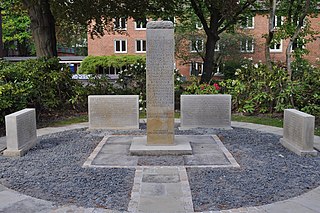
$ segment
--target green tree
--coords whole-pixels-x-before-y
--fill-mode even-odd
[[[30,24],[30,20],[25,10],[21,9],[21,4],[16,0],[6,0],[1,3],[2,9],[2,37],[4,45],[4,49],[8,52],[13,51],[17,51],[19,55],[29,55],[32,49],[31,34],[29,26]]]
[[[220,34],[231,28],[236,23],[241,20],[241,16],[257,1],[255,0],[232,0],[228,1],[216,0],[209,1],[199,0],[190,0],[186,2],[184,9],[190,10],[189,8],[193,9],[194,14],[196,14],[203,27],[203,29],[206,35],[205,50],[204,63],[203,67],[203,71],[200,82],[201,83],[209,82],[211,80],[214,68],[215,48],[220,38]]]

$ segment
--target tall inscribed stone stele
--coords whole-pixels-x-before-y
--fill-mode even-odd
[[[147,24],[147,40],[146,63],[147,75],[146,73],[147,91],[147,145],[174,145],[174,32],[173,23],[169,21],[152,21]]]

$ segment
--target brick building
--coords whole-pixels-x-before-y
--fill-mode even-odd
[[[136,22],[132,19],[117,18],[119,19],[115,19],[115,28],[122,33],[108,34],[100,38],[91,39],[89,35],[88,42],[88,55],[98,56],[105,55],[137,54],[138,55],[146,53],[146,20]],[[262,36],[267,33],[268,25],[268,19],[266,15],[260,14],[256,14],[255,17],[249,18],[248,19],[245,25],[240,28],[240,31],[251,36],[251,38],[249,38],[244,41],[239,42],[239,51],[242,57],[251,57],[255,61],[265,61],[265,55],[264,51],[265,45],[265,38]],[[196,68],[196,73],[201,75],[202,65],[202,60],[198,58],[195,60],[191,60],[187,62],[184,62],[178,59],[176,61],[176,66],[180,71],[181,74],[188,77],[192,74],[196,74],[193,72]],[[308,49],[309,53],[306,57],[311,63],[315,64],[319,61],[320,53],[320,35],[316,35],[316,40],[304,46],[304,48]],[[270,50],[272,60],[285,62],[285,54],[288,41],[283,40],[279,43],[274,45]],[[194,46],[196,46],[200,49],[203,49],[204,43],[202,40],[198,40],[191,46],[192,41],[186,43],[187,48],[183,48],[189,49],[190,53],[194,52]],[[310,18],[312,29],[320,31],[320,18]],[[275,17],[275,26],[280,25],[283,21],[281,17]],[[220,51],[218,47],[215,51]]]

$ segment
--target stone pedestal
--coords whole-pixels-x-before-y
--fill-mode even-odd
[[[174,34],[173,23],[169,21],[152,21],[147,24],[147,42],[146,65],[147,72],[146,76],[147,88],[147,145],[174,145],[174,67]]]
[[[23,156],[31,148],[36,145],[37,138],[36,129],[36,116],[35,109],[24,109],[6,116],[5,115],[6,131],[7,148],[4,152],[4,156]]]
[[[280,139],[281,144],[290,150],[297,154],[301,156],[309,155],[316,156],[318,151],[313,150],[314,138],[314,133],[315,117],[306,113],[304,113],[294,109],[285,109],[284,114],[284,119],[283,138]]]

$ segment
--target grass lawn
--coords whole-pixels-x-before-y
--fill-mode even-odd
[[[271,117],[272,116],[250,116],[236,115],[232,115],[232,121],[245,122],[259,124],[278,127],[283,127],[283,119]],[[74,117],[66,118],[62,120],[49,122],[47,125],[53,127],[69,125],[71,124],[84,122],[88,122],[88,116],[86,115],[82,115]],[[320,136],[320,126],[316,126],[315,131],[315,135]],[[139,117],[142,118],[146,118],[146,113],[140,113]],[[177,112],[175,114],[175,118],[180,118],[180,114],[181,113]]]

